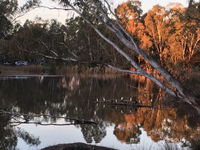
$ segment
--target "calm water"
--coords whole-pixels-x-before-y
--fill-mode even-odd
[[[165,104],[161,104],[166,97],[160,90],[152,86],[150,82],[143,79],[136,81],[132,80],[128,77],[118,77],[114,78],[100,77],[84,77],[72,76],[68,77],[60,76],[19,76],[15,77],[0,77],[0,150],[37,150],[52,145],[66,143],[82,142],[114,148],[122,150],[143,149],[181,149],[198,148],[200,139],[200,134],[199,117],[195,115],[192,111],[188,112],[189,108],[184,106],[178,108],[181,104],[175,104],[169,106]],[[91,124],[86,122],[82,124],[73,120],[78,120],[91,121],[98,124]],[[147,106],[145,107],[134,107],[135,105],[140,106]]]

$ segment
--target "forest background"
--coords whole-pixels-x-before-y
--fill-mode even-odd
[[[127,61],[115,51],[113,47],[100,38],[80,16],[73,16],[65,21],[65,24],[60,24],[56,19],[48,20],[42,20],[41,18],[37,18],[33,21],[28,20],[22,25],[16,22],[16,16],[20,17],[19,9],[17,1],[10,1],[11,5],[8,5],[7,0],[0,2],[1,9],[0,16],[0,62],[3,64],[7,62],[12,63],[20,60],[27,61],[31,64],[41,65],[42,64],[62,64],[75,65],[79,64],[86,65],[90,67],[96,66],[100,64],[113,64],[125,68],[131,68]],[[182,70],[189,69],[199,70],[200,31],[199,18],[200,15],[198,2],[194,2],[187,8],[183,7],[180,3],[172,3],[165,7],[158,5],[152,6],[154,7],[144,14],[143,12],[140,1],[130,1],[121,3],[115,10],[120,22],[127,31],[135,38],[138,45],[149,53],[167,69],[172,72],[178,67]],[[100,23],[99,22],[98,28],[106,35],[110,37],[115,42],[119,43],[118,39],[113,36],[111,32]],[[36,1],[31,1],[20,8],[21,14],[38,5]],[[143,63],[143,67],[147,68],[149,67],[142,59],[138,58],[138,62]],[[121,45],[122,49],[126,49],[122,43]],[[84,15],[88,16],[87,11]]]

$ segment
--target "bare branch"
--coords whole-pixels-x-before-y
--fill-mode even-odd
[[[112,11],[110,6],[107,0],[104,0],[104,1],[107,5],[108,9],[111,13],[115,17],[117,26],[115,26],[112,22],[111,18],[109,18],[108,14],[101,8],[97,6],[97,9],[99,9],[99,12],[100,10],[106,19],[107,20],[109,20],[109,22],[102,21],[108,26],[108,23],[112,25],[113,26],[108,28],[113,32],[113,33],[118,32],[121,34],[122,37],[123,35],[121,32],[121,31],[130,39],[132,43],[135,47],[135,48],[139,48],[138,47],[134,39],[130,34],[130,33],[127,32],[122,26],[119,22],[119,19],[117,15]],[[115,31],[113,29],[114,27]],[[118,28],[119,26],[119,30]]]
[[[48,59],[59,60],[68,61],[77,62],[78,60],[74,58],[67,58],[59,57],[55,57],[47,55],[46,55],[38,52],[34,54],[37,55],[44,57]]]
[[[168,93],[174,96],[176,96],[176,94],[173,90],[169,88],[159,80],[153,76],[143,71],[139,72],[130,70],[126,70],[116,67],[115,67],[111,65],[106,65],[109,67],[120,72],[135,74],[139,75],[144,76],[149,79],[151,80],[161,88],[163,89]]]
[[[0,110],[0,114],[4,115],[11,116],[11,118],[15,121],[10,121],[9,124],[11,124],[13,126],[17,126],[21,124],[34,124],[46,126],[48,125],[61,126],[71,125],[82,124],[86,124],[97,125],[98,123],[93,121],[87,120],[80,119],[82,120],[67,117],[57,116],[48,115],[42,114],[26,114],[15,112],[11,112],[3,110]],[[59,119],[64,119],[69,121],[69,123],[64,123],[60,124],[56,123],[42,123],[39,121],[29,121],[34,119],[31,119],[32,118],[40,118],[42,117],[54,118]],[[25,119],[27,118],[31,118],[30,119],[30,120]]]
[[[69,53],[77,59],[78,59],[78,57],[74,52],[70,51],[68,47],[65,45],[67,44],[61,43],[58,44],[62,44],[66,49],[68,53]]]
[[[21,47],[20,44],[17,44],[17,46],[20,50],[21,49],[25,52],[29,54],[32,53],[30,54],[41,56],[48,59],[56,60],[69,61],[74,62],[78,62],[78,59],[69,57],[70,58],[60,57],[59,56],[56,52],[52,51],[49,52],[55,53],[53,54],[58,56],[52,56],[37,52],[31,51],[30,51],[27,49]]]
[[[111,7],[107,0],[103,0],[106,4],[108,8],[108,9],[110,12],[115,18],[116,20],[118,18],[116,14],[112,11]]]
[[[142,75],[142,76],[144,75],[140,72],[130,70],[126,70],[113,66],[109,64],[107,66],[112,69],[120,72],[132,74]]]
[[[60,7],[53,7],[43,6],[41,5],[37,7],[42,8],[44,8],[52,10],[57,10],[68,11],[73,9],[64,8]]]
[[[19,15],[15,17],[11,20],[11,22],[15,22],[17,19],[22,17],[32,10],[34,10],[35,9],[39,7],[37,6],[35,6],[31,8],[31,10],[21,11],[18,12]]]

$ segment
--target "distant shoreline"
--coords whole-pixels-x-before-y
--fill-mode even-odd
[[[0,76],[8,76],[25,75],[29,75],[27,76],[34,75],[71,75],[92,76],[90,75],[95,76],[107,75],[114,76],[119,75],[123,75],[125,74],[120,72],[110,69],[112,68],[104,67],[103,69],[99,67],[95,67],[77,66],[78,65],[72,66],[49,66],[36,65],[20,66],[12,66],[0,65]]]

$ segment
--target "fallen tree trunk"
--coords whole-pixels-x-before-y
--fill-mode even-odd
[[[111,9],[111,7],[107,1],[108,0],[78,0],[74,1],[66,0],[60,0],[65,6],[72,10],[84,19],[84,21],[88,23],[94,30],[99,36],[112,46],[114,47],[117,52],[121,55],[134,67],[136,71],[124,70],[120,68],[115,67],[108,64],[109,67],[122,72],[126,72],[140,75],[144,76],[148,78],[158,86],[171,95],[181,99],[190,105],[200,114],[199,102],[188,89],[187,89],[176,79],[159,63],[152,57],[143,50],[144,49],[139,48],[135,40],[122,26],[118,21],[118,17]],[[160,73],[160,74],[168,83],[168,85],[164,83],[158,78],[146,72],[136,60],[132,57],[127,52],[120,48],[119,43],[114,43],[111,39],[101,32],[98,28],[99,23],[103,25],[113,33],[119,40],[122,43],[135,55],[141,57],[156,70]]]

